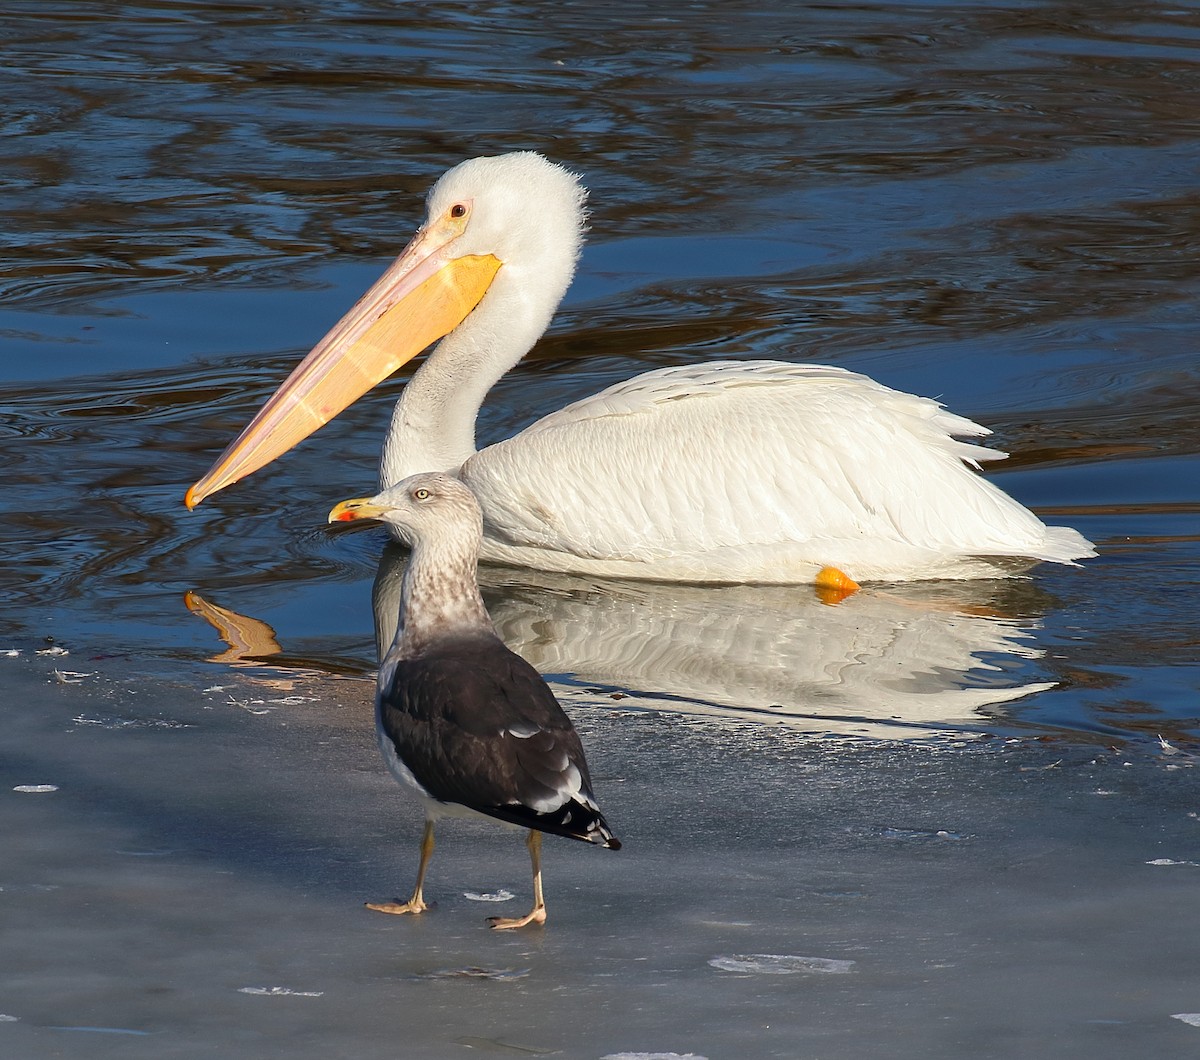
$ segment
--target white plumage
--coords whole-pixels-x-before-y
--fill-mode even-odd
[[[840,368],[768,362],[719,362],[650,372],[551,414],[512,438],[488,447],[465,461],[460,474],[480,499],[487,516],[486,558],[551,569],[703,581],[808,582],[825,566],[839,567],[857,580],[995,576],[1044,560],[1067,562],[1088,551],[1086,542],[1072,529],[1051,528],[973,470],[979,461],[1003,458],[1004,454],[955,438],[985,435],[987,431],[928,400],[897,392]]]
[[[569,283],[582,242],[585,194],[574,174],[529,152],[467,161],[445,174],[429,193],[427,220],[409,248],[303,363],[228,453],[188,496],[190,504],[279,455],[265,439],[290,405],[303,404],[315,428],[439,335],[446,336],[405,387],[388,430],[381,465],[382,487],[427,470],[452,471],[472,486],[486,517],[482,558],[555,571],[699,582],[807,582],[829,565],[857,580],[1003,576],[1044,560],[1066,563],[1094,554],[1089,542],[1071,528],[1051,528],[973,470],[1005,455],[968,441],[990,432],[931,401],[895,391],[841,368],[768,361],[712,362],[648,372],[549,415],[512,438],[475,452],[475,418],[488,390],[541,336]],[[414,311],[443,298],[462,268],[466,294],[453,313]],[[315,375],[323,386],[347,361],[353,365],[333,400],[307,393]]]

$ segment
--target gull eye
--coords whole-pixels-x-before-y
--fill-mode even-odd
[[[454,219],[460,219],[466,216],[468,210],[466,204],[459,203],[452,206],[449,211],[449,216]]]
[[[413,491],[412,497],[413,496],[415,500],[421,501],[425,501],[431,496],[430,492],[427,488],[421,487]]]

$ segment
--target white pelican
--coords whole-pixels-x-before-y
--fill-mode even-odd
[[[1006,455],[968,441],[991,432],[930,400],[898,392],[842,368],[768,361],[718,361],[650,371],[552,413],[514,436],[476,452],[475,419],[487,391],[536,343],[569,285],[582,244],[586,193],[574,174],[533,152],[468,160],[445,173],[428,193],[426,221],[395,262],[303,361],[185,499],[189,507],[281,455],[438,339],[442,340],[407,384],[395,408],[380,463],[383,489],[423,470],[454,472],[477,494],[486,519],[482,559],[555,571],[676,581],[809,583],[830,566],[858,580],[995,577],[1012,574],[1042,560],[1068,564],[1095,551],[1074,529],[1049,526],[978,474],[979,463]]]
[[[402,582],[397,631],[377,673],[376,718],[380,748],[393,775],[424,802],[426,819],[415,889],[410,900],[367,904],[371,910],[398,915],[424,913],[423,881],[434,846],[434,821],[446,816],[481,816],[527,828],[535,904],[524,918],[491,918],[493,928],[512,929],[545,922],[540,857],[542,831],[616,849],[620,848],[594,797],[582,745],[575,728],[538,672],[501,642],[484,607],[476,579],[478,548],[482,538],[482,513],[471,491],[448,474],[417,474],[377,496],[344,501],[331,510],[330,521],[380,518],[413,548]]]

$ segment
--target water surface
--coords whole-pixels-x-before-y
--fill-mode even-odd
[[[581,726],[627,834],[620,861],[562,856],[559,906],[567,923],[511,964],[529,977],[452,987],[525,991],[533,1014],[564,975],[578,992],[576,1037],[532,1014],[522,1027],[464,1032],[473,1050],[524,1044],[575,1055],[664,1050],[723,1057],[753,1033],[764,1055],[859,1055],[900,1040],[912,1055],[1110,1055],[1193,1044],[1200,989],[1183,935],[1115,962],[1103,936],[1149,930],[1163,874],[1199,860],[1189,782],[1198,718],[1200,207],[1197,184],[1200,12],[1193,4],[693,4],[672,13],[646,4],[232,3],[140,2],[11,3],[5,21],[0,367],[6,515],[0,530],[8,732],[1,789],[57,782],[61,793],[10,793],[14,859],[7,870],[24,920],[0,1006],[27,1055],[270,1055],[250,1002],[314,1006],[285,1032],[293,1055],[393,1055],[338,990],[412,1000],[389,952],[425,971],[498,960],[461,899],[434,926],[357,922],[362,889],[408,874],[415,813],[391,794],[370,742],[369,681],[375,662],[372,587],[393,579],[380,532],[332,533],[322,523],[334,500],[371,490],[383,427],[404,378],[387,383],[281,461],[187,513],[182,493],[413,232],[428,184],[462,157],[532,147],[578,170],[591,192],[591,230],[578,277],[545,340],[491,394],[480,421],[481,445],[595,389],[655,366],[722,356],[841,364],[980,420],[1012,457],[988,473],[1047,520],[1077,526],[1101,551],[1081,569],[1040,567],[1029,581],[875,588],[832,608],[804,589],[668,587],[484,571],[485,593],[505,638],[551,677]],[[703,1018],[681,1002],[723,995],[732,980],[707,960],[774,952],[857,962],[859,972],[821,995],[794,992],[801,975],[749,976],[737,1015]],[[325,917],[323,999],[252,994],[302,936],[297,877],[322,880],[303,900]],[[954,1034],[942,1035],[939,978],[915,975],[908,1018],[895,991],[917,955],[959,969]],[[447,853],[446,884],[503,862],[526,885],[502,837]],[[1091,920],[1055,921],[1079,880],[1070,849],[1113,889]],[[1023,996],[1028,1030],[1004,1026],[995,969],[1043,969]],[[636,1042],[586,1024],[598,996],[642,1013]],[[1001,867],[1017,882],[984,928],[976,896]],[[1021,769],[1038,770],[1040,795],[1010,822],[991,812],[1023,788]],[[113,913],[112,893],[143,888],[153,930]],[[882,930],[887,911],[919,920],[937,954]],[[1103,968],[1105,1005],[1050,985]],[[457,1055],[465,1045],[432,1024],[419,1031],[428,1055]],[[966,851],[949,877],[923,877],[932,849]],[[226,954],[263,980],[213,984]],[[315,777],[340,788],[336,812],[303,793]],[[61,923],[95,927],[95,953],[57,934]],[[711,825],[677,831],[686,791]],[[1138,779],[1122,789],[1093,774],[1125,761]],[[1160,825],[1170,851],[1152,849],[1135,819]],[[985,838],[943,847],[920,837],[945,831]],[[261,938],[242,942],[267,907],[281,911]],[[779,906],[783,878],[812,899]],[[858,1004],[880,1013],[876,1026],[848,1021]],[[132,954],[123,974],[102,959],[115,948]],[[868,791],[871,823],[848,826]],[[668,883],[673,857],[696,884]],[[167,915],[181,893],[195,918]],[[260,796],[279,812],[245,816]],[[1035,954],[1039,931],[1062,945]],[[694,771],[680,775],[681,733]]]

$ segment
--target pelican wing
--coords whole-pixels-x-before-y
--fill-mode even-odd
[[[939,403],[892,390],[841,368],[770,362],[712,362],[649,372],[551,414],[515,436],[481,451],[467,461],[461,473],[483,505],[488,536],[484,556],[527,563],[530,549],[563,554],[563,570],[627,562],[657,576],[718,580],[803,580],[825,564],[840,567],[856,578],[963,576],[987,557],[1068,562],[1092,551],[1076,532],[1050,527],[975,472],[981,462],[1006,455],[969,441],[991,432],[946,410]]]

